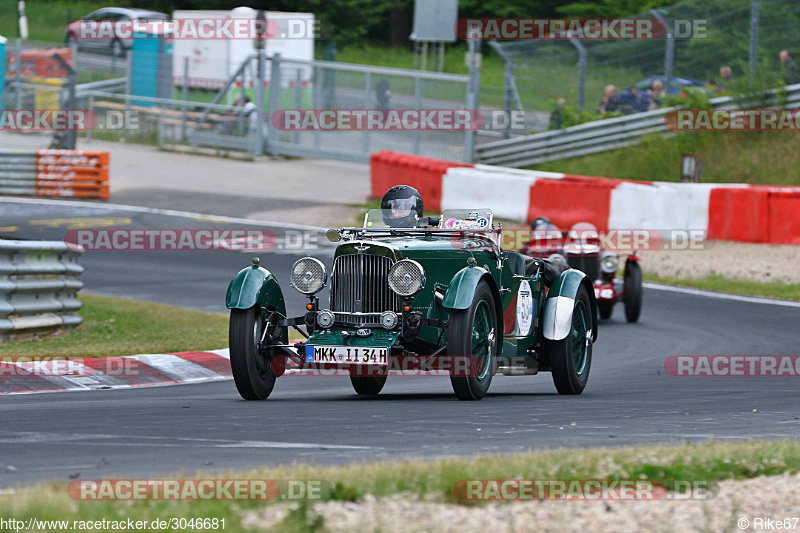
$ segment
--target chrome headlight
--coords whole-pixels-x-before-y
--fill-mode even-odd
[[[602,257],[601,262],[601,268],[603,272],[608,274],[615,273],[619,266],[619,259],[615,254],[609,253]]]
[[[380,322],[382,327],[389,330],[393,329],[397,326],[398,322],[398,316],[395,312],[391,311],[386,311],[381,314]]]
[[[327,272],[323,263],[317,259],[309,257],[305,257],[295,262],[291,269],[290,280],[290,285],[300,292],[307,295],[313,295],[320,291],[325,285],[327,281]]]
[[[326,329],[331,327],[335,321],[335,317],[334,313],[329,310],[321,310],[317,315],[317,324],[322,328]]]
[[[424,270],[418,262],[408,259],[404,259],[394,264],[389,271],[388,282],[391,289],[400,296],[412,296],[421,290],[425,284],[425,275]]]

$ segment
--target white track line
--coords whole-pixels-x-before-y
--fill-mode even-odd
[[[213,215],[191,212],[117,204],[99,204],[94,202],[29,198],[10,198],[2,197],[0,202],[7,202],[31,204],[57,205],[62,207],[70,205],[98,209],[113,209],[126,211],[194,219],[202,219],[210,221],[292,229],[325,231],[330,228],[307,225],[277,222],[272,222],[242,218]]]
[[[745,302],[750,303],[764,304],[787,307],[800,308],[800,302],[786,301],[733,294],[681,287],[677,287],[655,283],[649,282],[642,284],[645,288],[670,292],[674,292],[712,298]]]

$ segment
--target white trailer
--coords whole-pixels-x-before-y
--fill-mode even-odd
[[[189,58],[188,84],[190,88],[221,89],[247,58],[255,53],[254,40],[247,38],[226,38],[221,34],[211,38],[175,38],[173,50],[173,76],[175,85],[179,87],[183,85],[185,74],[185,58]],[[282,60],[314,60],[314,40],[315,18],[312,13],[273,12],[266,12],[268,38],[265,42],[265,54],[268,59],[274,54],[279,53]],[[192,10],[178,10],[173,13],[173,20],[180,24],[190,18],[196,23],[201,19],[218,21],[228,19],[255,19],[258,11],[247,7],[239,7],[230,11]],[[299,75],[304,85],[310,81],[312,69],[307,66],[288,62],[281,67],[283,86],[293,85]],[[245,70],[245,83],[250,87],[255,77],[255,61]],[[269,77],[269,60],[267,66],[267,77]]]

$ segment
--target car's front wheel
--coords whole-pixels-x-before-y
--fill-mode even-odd
[[[357,394],[367,396],[379,394],[384,386],[386,381],[386,376],[350,376],[351,382],[354,389]]]
[[[265,325],[260,309],[257,305],[247,309],[232,309],[230,314],[229,335],[230,360],[234,381],[240,396],[246,400],[265,400],[271,393],[275,383],[276,377],[272,370],[270,362],[258,352],[258,343],[262,337]]]
[[[119,39],[113,39],[110,45],[111,50],[111,54],[115,57],[120,58],[124,58],[126,55],[126,51],[124,46]]]
[[[641,313],[642,297],[643,293],[641,268],[639,267],[638,263],[629,261],[625,268],[624,304],[626,319],[629,323],[637,322]]]
[[[495,368],[497,348],[497,315],[492,290],[486,281],[481,281],[476,288],[472,303],[467,310],[451,310],[447,330],[447,351],[452,360],[451,382],[454,391],[459,400],[480,400],[485,396],[491,383]]]
[[[601,319],[608,319],[613,315],[614,302],[598,302],[598,307],[599,315]]]
[[[570,331],[564,339],[548,342],[548,348],[554,384],[561,395],[576,395],[582,393],[587,383],[591,365],[592,351],[593,314],[588,293],[585,288],[581,285],[576,296],[572,316],[572,321]]]

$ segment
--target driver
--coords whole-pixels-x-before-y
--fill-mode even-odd
[[[423,215],[423,201],[421,196],[415,188],[405,185],[398,185],[389,189],[382,198],[380,206],[383,219],[385,224],[390,227],[399,228],[415,228]]]

